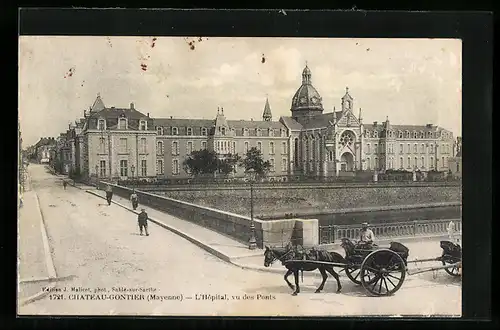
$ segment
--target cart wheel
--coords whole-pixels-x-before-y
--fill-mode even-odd
[[[455,277],[460,276],[458,267],[456,266],[451,267],[453,268],[445,268],[444,270],[450,275]],[[451,265],[457,263],[446,259],[442,259],[442,263],[444,266],[447,265]]]
[[[361,285],[360,276],[360,267],[358,266],[346,266],[345,271],[346,274],[349,279],[354,283],[358,285]]]
[[[396,253],[388,249],[380,249],[369,254],[362,263],[360,273],[360,279],[363,286],[369,293],[375,296],[388,296],[393,294],[399,290],[403,283],[406,275],[406,268],[403,259]]]

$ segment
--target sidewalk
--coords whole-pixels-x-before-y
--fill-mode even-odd
[[[161,211],[156,210],[150,207],[145,207],[151,222],[152,222],[177,234],[223,260],[244,269],[284,274],[284,266],[278,261],[274,263],[269,267],[264,267],[264,250],[260,249],[253,250],[249,250],[247,245],[233,239],[227,236],[190,222],[173,216]],[[393,238],[395,239],[380,240],[380,247],[388,247],[390,241],[395,240],[404,244],[410,249],[413,259],[418,254],[419,258],[426,258],[437,257],[441,252],[438,242],[444,236],[430,236],[426,237]],[[130,201],[124,198],[114,195],[112,202],[136,214],[140,211],[141,205],[139,204],[138,211],[133,211]],[[334,251],[344,255],[344,250],[337,244],[331,244],[320,247],[330,251]],[[97,190],[95,188],[86,192],[105,199],[105,192]],[[304,276],[322,277],[319,272],[304,272]]]
[[[55,271],[54,271],[47,238],[39,205],[38,198],[34,190],[24,192],[24,205],[19,211],[18,226],[18,300],[21,304],[25,304],[43,297],[46,293],[42,291],[42,287],[50,287],[54,284],[49,283],[49,278],[56,278]]]
[[[183,220],[163,212],[154,209],[150,207],[145,207],[149,217],[150,221],[179,235],[220,258],[225,261],[230,262],[235,259],[253,256],[263,256],[263,249],[249,250],[247,245],[233,239],[227,236],[185,220]],[[130,200],[114,195],[112,202],[138,215],[141,207],[140,203],[137,211],[133,211]],[[100,190],[87,190],[87,192],[105,199],[105,192]]]

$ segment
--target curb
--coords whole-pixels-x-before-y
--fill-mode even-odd
[[[149,220],[157,225],[166,229],[180,236],[201,248],[221,259],[227,262],[231,262],[230,260],[231,258],[218,250],[204,243],[185,233],[178,229],[166,224],[159,220],[149,217]],[[111,202],[135,214],[139,214],[139,212],[135,211],[124,205],[115,201]],[[98,194],[90,190],[86,190],[86,192],[101,198],[106,199]]]
[[[22,300],[18,303],[22,306],[26,305],[40,299],[44,297],[56,286],[55,283],[51,282],[50,281],[57,278],[56,272],[51,254],[50,249],[43,213],[41,209],[38,196],[34,190],[33,192],[36,198],[37,207],[39,211],[41,220],[41,231],[43,244],[43,248],[45,253],[45,260],[49,277],[49,284],[47,285],[47,289],[40,292],[36,294]],[[20,283],[18,280],[18,291]]]

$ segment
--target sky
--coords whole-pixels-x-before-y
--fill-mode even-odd
[[[223,106],[225,117],[231,120],[247,119],[261,120],[265,102],[268,96],[274,121],[281,116],[289,116],[292,97],[301,84],[301,74],[306,62],[312,73],[312,83],[323,98],[324,113],[340,109],[340,100],[348,86],[354,101],[355,116],[362,107],[363,123],[382,122],[388,117],[392,124],[422,124],[432,123],[452,131],[455,136],[461,136],[461,97],[462,45],[459,39],[344,39],[322,38],[223,38],[58,36],[20,36],[19,44],[19,114],[24,146],[35,144],[42,137],[56,137],[67,129],[69,123],[79,119],[94,101],[98,92],[107,107],[128,107],[133,102],[137,110],[154,117],[195,118],[214,119],[218,108]]]

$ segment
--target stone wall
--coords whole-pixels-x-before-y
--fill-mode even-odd
[[[288,213],[292,213],[309,211],[317,214],[334,212],[341,209],[358,209],[374,207],[380,208],[385,206],[390,207],[414,205],[435,205],[439,203],[460,203],[462,193],[460,185],[430,185],[426,186],[418,185],[387,186],[365,185],[367,186],[343,187],[258,187],[254,188],[254,210],[256,217],[283,216]],[[239,188],[224,189],[171,190],[154,193],[195,204],[221,209],[235,214],[250,215],[250,194],[249,189],[243,189]]]

